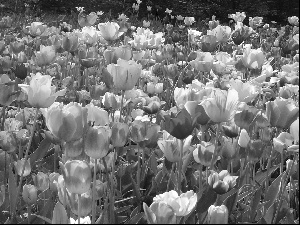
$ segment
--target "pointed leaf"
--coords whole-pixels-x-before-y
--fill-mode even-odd
[[[31,166],[35,166],[34,165],[36,162],[37,161],[45,156],[51,145],[51,143],[50,139],[46,138],[44,139],[40,142],[39,146],[33,153],[29,155],[30,163],[31,161]]]
[[[282,179],[286,173],[285,171],[284,173],[280,174],[272,183],[269,187],[265,196],[264,201],[265,203],[266,201],[265,209],[268,210],[269,208],[275,201],[278,197],[280,191]]]
[[[12,170],[13,167],[11,165],[9,168],[9,178],[8,182],[9,188],[8,187],[9,192],[10,210],[11,215],[15,215],[16,210],[16,206],[18,198],[17,194],[16,196],[17,190],[17,182],[15,176],[15,175]]]
[[[55,206],[53,211],[52,224],[67,224],[68,222],[68,218],[67,213],[63,205],[58,201]]]
[[[142,212],[138,214],[133,217],[130,217],[132,218],[125,223],[126,224],[137,224],[140,220],[140,219],[146,215],[144,214],[146,213]]]
[[[148,223],[151,224],[155,224],[156,222],[156,217],[155,215],[147,205],[146,203],[143,203],[143,207],[146,218]]]

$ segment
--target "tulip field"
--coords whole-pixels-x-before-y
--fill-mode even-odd
[[[53,20],[1,13],[0,24],[0,224],[35,224],[161,224],[299,224],[299,17],[292,15],[286,19],[285,25],[280,25],[275,21],[268,23],[259,15],[252,17],[243,12],[228,15],[228,22],[221,22],[213,14],[208,23],[174,14],[171,9],[166,9],[164,18],[153,16],[151,6],[147,6],[148,17],[140,21],[138,14],[140,5],[147,3],[137,0],[130,12],[125,12],[116,18],[104,12],[88,12],[82,7],[76,7],[76,17],[58,16]]]

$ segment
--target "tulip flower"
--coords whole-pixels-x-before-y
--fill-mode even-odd
[[[106,109],[110,109],[110,108],[114,109],[118,109],[120,106],[120,102],[119,104],[118,99],[116,95],[112,93],[108,92],[106,92],[102,99],[102,103]]]
[[[238,93],[239,99],[240,102],[244,102],[247,103],[253,101],[259,93],[258,88],[249,82],[243,82],[240,80],[236,79],[231,81],[230,82],[231,88],[235,89]]]
[[[111,128],[111,142],[114,147],[122,147],[126,144],[128,135],[129,133],[129,126],[126,124],[124,123],[114,122]]]
[[[80,39],[84,41],[87,44],[92,45],[96,43],[99,39],[100,38],[99,34],[99,30],[98,32],[95,27],[90,26],[86,26],[82,28],[81,37]]]
[[[228,219],[229,215],[228,214],[228,210],[226,206],[225,205],[217,206],[211,205],[208,209],[208,217],[207,215],[208,224],[228,224]]]
[[[251,17],[249,17],[249,26],[254,29],[261,25],[262,23],[263,17],[259,17],[257,16],[253,18]]]
[[[90,190],[86,192],[81,194],[80,199],[80,205],[81,203],[80,212],[80,216],[84,217],[88,216],[91,212],[93,203],[92,198],[92,194]],[[69,202],[69,207],[70,205],[71,210],[75,215],[79,215],[78,209],[78,205],[79,199],[77,194],[73,193],[67,193],[68,198]]]
[[[266,57],[262,51],[263,50],[257,49],[251,49],[251,47],[250,45],[246,45],[244,51],[242,60],[245,67],[246,67],[250,69],[258,69],[262,68],[263,65],[266,59]]]
[[[234,14],[230,14],[229,13],[228,18],[231,18],[235,20],[235,22],[243,22],[246,17],[246,16],[245,12],[237,12]]]
[[[79,43],[78,36],[72,33],[68,33],[70,34],[67,34],[63,37],[62,42],[62,47],[65,51],[72,52],[76,51],[78,49]]]
[[[88,15],[85,14],[84,11],[81,11],[78,16],[78,24],[82,27],[88,27],[94,25],[97,20],[98,17],[96,13],[94,12],[92,12]]]
[[[240,135],[238,141],[239,146],[244,147],[242,148],[246,148],[249,142],[250,142],[250,138],[246,130],[244,129],[242,129],[240,133]]]
[[[293,137],[295,142],[299,142],[299,118],[293,122],[290,127],[290,133]]]
[[[162,201],[158,201],[160,202],[154,202],[148,207],[146,203],[143,203],[143,207],[147,221],[150,224],[175,224],[176,222],[176,216],[174,212],[171,207],[164,202]]]
[[[38,74],[32,74],[30,85],[23,84],[19,84],[19,87],[21,87],[22,91],[26,93],[28,96],[28,101],[31,106],[38,108],[47,108],[53,104],[55,100],[58,96],[62,96],[66,93],[66,89],[60,90],[62,91],[55,92],[55,86],[51,86],[51,82],[52,80],[51,76],[47,75],[43,75],[40,73],[36,73]]]
[[[109,124],[109,120],[108,113],[106,110],[99,108],[101,107],[95,106],[91,103],[85,106],[88,110],[87,120],[88,122],[92,122],[94,126],[104,126]]]
[[[29,184],[25,184],[23,187],[22,197],[24,201],[25,202],[29,205],[30,205],[34,204],[37,200],[37,188],[33,185]]]
[[[236,125],[242,129],[249,131],[250,127],[254,122],[258,114],[259,110],[255,107],[246,105],[247,104],[243,104],[243,106],[239,109],[241,110],[236,111],[236,113],[234,116],[234,121]]]
[[[281,132],[278,136],[279,137],[273,138],[273,141],[274,149],[280,153],[282,153],[284,149],[286,149],[291,146],[292,146],[293,142],[293,136],[289,133],[285,132]]]
[[[90,190],[90,187],[92,179],[91,170],[87,162],[85,161],[77,160],[73,160],[71,161],[67,161],[63,166],[63,174],[65,185],[69,192],[73,193],[74,194],[82,194]]]
[[[55,137],[67,142],[78,140],[83,137],[84,131],[87,124],[87,115],[88,111],[87,108],[83,107],[77,103],[70,103],[64,106],[63,104],[56,103],[46,110],[42,110],[45,118],[47,127]]]
[[[219,173],[213,172],[208,178],[208,183],[213,189],[216,193],[221,195],[231,190],[236,184],[236,178],[237,180],[238,176],[230,176],[229,172],[227,170],[223,170]]]
[[[227,122],[233,119],[234,116],[237,108],[238,102],[238,95],[237,91],[233,89],[229,89],[228,91],[218,89],[214,90],[213,90],[209,98],[205,99],[201,104],[204,108],[206,113],[210,118],[213,122],[218,123],[223,122]]]
[[[221,156],[225,158],[226,160],[230,160],[236,157],[237,150],[237,144],[238,144],[236,139],[233,139],[233,140],[230,138],[222,137],[222,141],[221,150]]]
[[[217,37],[216,37],[212,35],[205,35],[201,37],[201,48],[203,52],[214,52],[218,44],[218,42]]]
[[[141,74],[142,68],[142,66],[131,60],[127,61],[122,59],[118,59],[117,64],[109,64],[107,67],[108,72],[112,75],[114,84],[117,89],[122,90],[130,90],[134,87],[138,80]]]
[[[213,64],[213,60],[214,60],[211,54],[212,53],[206,52],[197,52],[197,58],[194,60],[190,61],[191,66],[196,70],[198,71],[205,72],[210,72],[210,71],[212,68]]]
[[[296,120],[299,115],[299,107],[297,107],[293,101],[287,99],[277,98],[273,101],[270,101],[266,103],[266,113],[268,120],[273,128],[274,127],[285,129],[289,128],[294,121]]]
[[[98,26],[99,29],[102,37],[107,41],[113,41],[119,38],[124,32],[120,32],[119,30],[120,26],[115,22],[107,22],[105,23],[99,23]]]
[[[89,156],[94,159],[100,159],[107,155],[109,148],[109,142],[111,134],[111,130],[106,127],[95,126],[93,127],[89,127],[86,134],[85,139],[85,143],[84,147],[85,153]]]
[[[36,62],[38,66],[44,66],[48,65],[54,61],[56,57],[56,54],[54,46],[45,46],[41,45],[40,47],[40,51],[36,52]]]
[[[296,16],[290,16],[292,17],[288,17],[288,21],[291,25],[298,26],[299,24],[299,18]]]
[[[29,34],[34,37],[36,36],[40,36],[41,35],[46,31],[47,27],[47,25],[45,25],[41,22],[32,22],[30,26],[28,28]]]
[[[43,191],[47,190],[49,187],[49,179],[48,175],[42,172],[38,172],[36,175],[32,175],[32,176],[34,183],[38,190]]]
[[[205,166],[211,166],[214,155],[215,149],[215,145],[209,142],[206,142],[202,141],[201,144],[197,144],[197,148],[193,151],[194,160],[198,163],[199,163]],[[217,160],[216,158],[215,161]],[[215,163],[214,161],[213,164]]]
[[[24,177],[28,176],[31,172],[31,168],[30,159],[28,159],[25,163],[25,161],[24,157],[23,159],[19,160],[16,162],[14,162],[15,169],[18,175],[21,176],[23,167],[24,167],[24,163],[25,164],[25,168],[24,170],[23,177]]]
[[[65,151],[67,159],[72,158],[73,158],[77,157],[81,155],[84,147],[83,142],[83,138],[81,138],[77,140],[71,140],[63,144]]]
[[[247,147],[248,151],[247,150],[248,155],[247,156],[249,160],[253,162],[257,162],[262,156],[265,148],[265,145],[262,140],[250,140],[250,141]]]
[[[224,43],[227,42],[230,36],[231,32],[231,28],[227,26],[223,26],[219,25],[218,26],[214,28],[214,29],[210,31],[208,30],[207,34],[210,35],[212,35],[216,37],[218,42]]]
[[[56,172],[51,172],[53,173],[49,174],[49,188],[51,191],[55,191],[59,190],[57,188],[58,177],[59,179],[60,174]]]
[[[80,218],[80,223],[83,224],[91,224],[91,221],[90,216],[87,216],[83,218]],[[77,220],[72,218],[70,218],[69,221],[70,224],[78,224],[78,218]]]

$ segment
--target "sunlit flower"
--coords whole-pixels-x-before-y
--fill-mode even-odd
[[[56,54],[54,46],[45,46],[41,45],[40,47],[40,51],[36,52],[36,62],[38,66],[44,66],[48,65],[54,61],[56,57]]]
[[[208,209],[208,224],[228,224],[228,219],[229,215],[228,214],[228,210],[226,206],[225,205],[217,206],[211,205]]]
[[[251,47],[248,43],[248,45],[246,45],[244,51],[242,60],[244,65],[244,66],[250,69],[260,69],[263,65],[266,59],[266,57],[262,50],[258,49],[251,49]]]
[[[107,41],[113,41],[119,38],[123,33],[124,32],[119,32],[119,30],[120,26],[117,23],[113,22],[108,22],[104,23],[100,23],[99,22],[98,27],[100,31],[101,36]]]

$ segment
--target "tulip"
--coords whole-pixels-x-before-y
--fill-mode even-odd
[[[215,145],[209,142],[206,142],[202,141],[201,144],[197,144],[197,148],[193,151],[194,160],[198,163],[199,163],[205,166],[211,166],[214,155],[215,149]],[[217,159],[214,160],[217,161]],[[214,161],[213,164],[215,163]]]
[[[95,126],[103,126],[108,125],[109,121],[108,113],[106,110],[99,108],[101,107],[95,106],[91,103],[87,105],[86,106],[87,110],[88,109],[87,121],[90,122]]]
[[[78,41],[78,36],[72,33],[65,35],[62,40],[62,47],[65,51],[72,52],[76,51],[78,49],[79,43],[78,45],[79,39]]]
[[[92,182],[91,170],[87,162],[85,161],[77,160],[73,160],[71,161],[67,161],[63,167],[63,175],[65,183],[65,185],[69,192],[73,193],[74,194],[82,194],[90,190],[91,180]]]
[[[290,127],[290,133],[293,137],[295,142],[299,142],[299,118],[293,122]]]
[[[250,140],[250,141],[247,147],[248,151],[247,150],[248,155],[247,155],[249,160],[253,162],[256,162],[261,158],[265,148],[265,146],[262,140]]]
[[[289,171],[290,171],[290,175],[293,176],[297,171],[298,165],[297,160],[296,162],[295,160],[293,164],[293,160],[289,159],[286,161],[286,170]]]
[[[129,133],[129,126],[125,123],[114,122],[111,128],[111,144],[115,147],[122,147],[126,144]]]
[[[203,52],[214,52],[218,44],[217,38],[215,36],[211,35],[205,35],[201,37],[201,48]]]
[[[179,108],[183,108],[183,107],[187,102],[192,100],[192,89],[188,88],[180,88],[176,87],[174,91],[174,99],[176,104]]]
[[[257,16],[253,18],[251,17],[249,17],[249,26],[254,29],[261,25],[262,23],[263,17],[259,17]]]
[[[175,224],[176,222],[176,216],[174,212],[171,207],[164,202],[160,201],[158,202],[154,202],[148,207],[146,203],[143,203],[143,207],[148,224]]]
[[[238,141],[239,146],[244,147],[242,148],[246,148],[249,142],[250,142],[250,138],[246,130],[244,129],[242,129],[240,133],[240,135]]]
[[[47,75],[43,75],[40,73],[36,73],[38,74],[32,74],[32,79],[31,77],[30,85],[22,84],[17,85],[28,95],[28,100],[29,104],[33,107],[40,108],[47,108],[52,105],[57,97],[58,96],[62,96],[66,93],[66,89],[59,91],[55,93],[55,86],[51,86],[51,80],[52,80],[51,76]]]
[[[100,31],[102,37],[107,41],[113,41],[119,38],[124,32],[120,32],[119,30],[120,26],[117,23],[113,22],[107,22],[105,23],[100,23],[98,24],[98,28]]]
[[[207,33],[208,35],[212,35],[216,37],[218,42],[224,43],[227,42],[230,36],[231,32],[231,28],[227,26],[223,26],[219,25],[212,30]]]
[[[208,209],[208,214],[207,218],[208,220],[208,224],[228,224],[228,210],[226,206],[225,205],[217,206],[211,205]]]
[[[10,45],[10,47],[13,53],[17,55],[19,52],[20,54],[20,52],[25,50],[25,47],[24,42],[18,42],[14,41],[16,42],[11,42]]]
[[[237,79],[230,81],[231,88],[235,89],[238,93],[239,99],[240,102],[244,102],[247,103],[253,101],[259,93],[258,90],[258,88],[249,82],[243,82],[240,80]]]
[[[154,90],[156,94],[159,94],[163,92],[163,83],[159,83],[155,84],[155,90]]]
[[[246,17],[246,16],[245,12],[235,12],[237,13],[228,15],[228,18],[231,18],[235,20],[235,22],[243,22]]]
[[[32,175],[32,176],[34,183],[38,190],[43,191],[47,190],[49,187],[49,179],[48,175],[42,172],[38,172],[37,175]]]
[[[29,184],[25,184],[23,187],[22,197],[23,197],[24,202],[25,202],[29,205],[30,205],[34,204],[37,200],[37,188],[33,185]]]
[[[108,92],[107,91],[102,99],[102,103],[104,106],[104,107],[108,109],[113,108],[111,109],[116,109],[120,107],[120,105],[117,100],[117,96],[115,94]]]
[[[127,91],[125,90],[130,90],[134,87],[138,80],[141,74],[142,68],[142,66],[131,60],[127,61],[122,59],[118,59],[116,64],[109,64],[107,67],[108,72],[112,75],[114,84],[117,89]]]
[[[154,94],[155,92],[155,84],[152,82],[148,82],[150,83],[147,83],[146,89],[149,94]]]
[[[82,27],[86,27],[94,25],[97,20],[98,17],[96,13],[94,12],[92,12],[88,15],[87,15],[82,11],[81,11],[78,16],[78,24]]]
[[[255,119],[258,114],[258,109],[252,106],[245,105],[245,107],[240,110],[236,111],[236,113],[234,116],[234,121],[236,125],[242,129],[249,131],[250,127],[254,122]]]
[[[107,155],[109,148],[109,142],[111,134],[111,130],[106,127],[101,127],[95,126],[93,127],[89,127],[86,134],[85,140],[85,144],[84,149],[86,154],[90,157],[94,159],[100,159]]]
[[[236,139],[231,140],[231,139],[224,137],[222,137],[221,154],[226,160],[230,160],[235,158],[236,157],[237,149],[237,144],[238,144]]]
[[[130,136],[133,142],[138,143],[143,141],[147,139],[147,122],[143,122],[139,120],[135,120],[131,125],[129,129],[130,133]]]
[[[293,142],[293,136],[289,133],[285,132],[281,132],[278,136],[279,137],[273,138],[273,141],[274,149],[280,153],[282,153],[284,149],[286,149],[291,146],[292,146]]]
[[[54,61],[56,57],[56,54],[54,46],[45,46],[41,45],[40,47],[40,51],[36,52],[36,62],[38,66],[44,66],[48,65]]]
[[[125,45],[115,48],[113,54],[114,54],[114,58],[116,58],[115,62],[116,60],[116,63],[118,59],[123,59],[128,61],[129,60],[132,58],[132,52],[131,47]]]
[[[15,76],[22,80],[23,80],[27,77],[29,69],[28,71],[28,68],[22,63],[19,64],[19,62],[16,66],[16,68],[14,72],[15,72]]]
[[[285,129],[289,128],[294,121],[296,120],[299,115],[299,107],[296,106],[295,103],[287,99],[277,98],[273,101],[270,101],[266,103],[266,113],[268,120],[273,128],[274,127]]]
[[[55,191],[59,190],[57,188],[58,177],[59,179],[60,174],[56,172],[51,172],[53,173],[49,174],[49,188],[51,191]]]
[[[210,71],[212,68],[213,64],[213,60],[214,60],[211,54],[212,53],[206,52],[197,52],[197,58],[195,60],[191,60],[190,63],[193,68],[198,71],[205,72],[210,72]]]
[[[25,163],[25,168],[24,170],[23,177],[24,177],[28,176],[31,172],[31,169],[30,160],[29,158],[26,162],[26,164],[25,161],[24,157],[23,159],[19,160],[16,162],[14,162],[14,164],[16,171],[19,176],[21,176],[23,167],[24,166],[24,162]]]
[[[223,122],[227,122],[233,119],[234,116],[237,108],[238,102],[238,95],[237,91],[233,89],[229,89],[228,91],[217,89],[213,91],[212,92],[210,98],[205,99],[201,104],[204,108],[206,113],[210,118],[213,122],[218,123]]]
[[[91,220],[89,216],[87,216],[83,218],[80,218],[80,223],[83,224],[91,224]],[[72,218],[70,218],[69,221],[70,224],[78,224],[78,218],[77,220]]]
[[[97,33],[99,33],[96,29],[95,27],[87,26],[86,26],[82,28],[81,36],[81,40],[82,40],[87,44],[92,45],[96,43],[99,39],[99,34]]]
[[[74,158],[80,156],[82,154],[83,146],[84,148],[83,142],[83,138],[81,138],[77,140],[72,140],[64,143],[64,147],[67,159],[72,158]]]
[[[80,198],[80,202],[81,208],[80,206],[81,211],[80,212],[80,216],[84,217],[88,216],[91,212],[93,203],[92,199],[92,195],[91,191],[87,191],[87,192],[81,194]],[[71,209],[71,210],[75,215],[79,215],[78,210],[78,202],[79,200],[78,195],[77,195],[73,193],[68,194],[69,205]]]
[[[39,36],[43,34],[46,30],[47,29],[47,25],[45,25],[41,22],[32,22],[31,25],[30,25],[28,30],[30,35],[36,37],[34,36]]]
[[[251,49],[251,46],[247,44],[244,50],[242,61],[245,67],[246,67],[250,69],[261,69],[266,59],[266,58],[262,50],[258,49]]]
[[[46,124],[48,128],[54,136],[64,141],[68,142],[77,140],[83,137],[84,131],[87,124],[87,108],[83,107],[77,103],[70,103],[64,106],[65,105],[57,103],[52,105],[49,109],[43,111],[44,116],[46,121]]]

